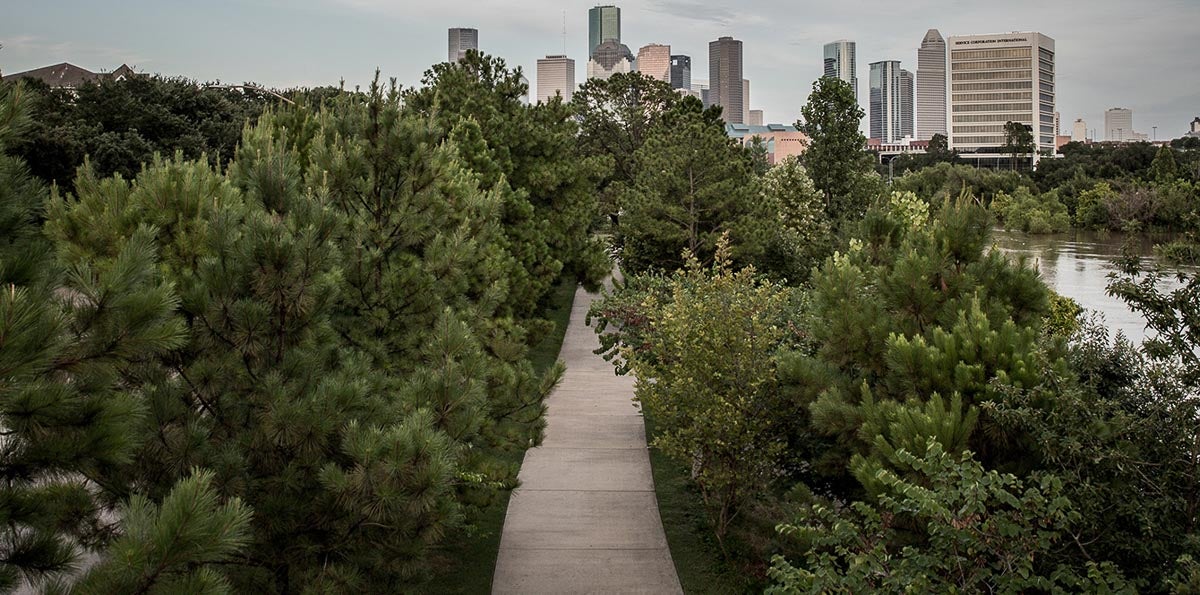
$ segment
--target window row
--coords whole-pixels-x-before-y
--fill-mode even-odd
[[[966,123],[1003,122],[1014,121],[1026,124],[1032,124],[1028,112],[1022,114],[1017,114],[1013,113],[1007,114],[991,114],[969,115],[957,115],[953,116],[953,123]]]
[[[1016,70],[1014,71],[976,72],[958,73],[952,74],[952,81],[958,81],[997,80],[1013,79],[1028,80],[1032,78],[1032,70]]]
[[[962,133],[1003,133],[1005,125],[1002,124],[998,125],[976,126],[953,126],[953,132],[957,134]]]
[[[1010,82],[972,83],[959,83],[953,84],[953,91],[957,92],[972,91],[1009,90],[1032,89],[1032,81],[1012,81]]]
[[[1026,59],[1024,60],[1007,60],[983,61],[953,62],[952,67],[952,71],[985,70],[1008,69],[1027,69],[1032,68],[1031,60]]]
[[[1033,107],[1031,103],[994,103],[992,104],[968,105],[957,105],[953,106],[953,112],[991,112],[1014,111],[1020,111],[1031,112]]]
[[[987,101],[1010,100],[1028,100],[1032,99],[1032,92],[1009,92],[1005,93],[987,93],[953,94],[953,101],[958,102]]]
[[[1009,48],[1007,49],[977,50],[956,50],[952,51],[952,58],[956,60],[969,60],[992,59],[1015,58],[1032,58],[1032,48]]]
[[[992,145],[1002,145],[1004,141],[1004,136],[955,136],[953,140],[954,144],[969,144]]]

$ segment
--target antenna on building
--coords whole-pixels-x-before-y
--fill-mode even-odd
[[[567,48],[567,27],[566,12],[565,9],[562,13],[563,26],[562,27],[563,54],[565,57]]]

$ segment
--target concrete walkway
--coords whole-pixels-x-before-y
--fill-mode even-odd
[[[570,593],[682,593],[657,508],[642,416],[633,402],[633,378],[614,376],[612,365],[592,351],[600,346],[593,329],[583,324],[589,306],[597,296],[578,289],[560,356],[568,367],[562,383],[548,399],[547,428],[543,445],[526,453],[519,477],[522,485],[512,494],[505,521],[493,584],[493,594]]]

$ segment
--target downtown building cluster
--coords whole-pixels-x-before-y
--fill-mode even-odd
[[[588,48],[585,72],[587,79],[607,79],[615,74],[637,72],[667,83],[680,93],[697,97],[707,106],[722,105],[725,121],[730,124],[762,123],[763,111],[750,109],[750,82],[744,77],[742,42],[731,37],[722,37],[709,43],[709,79],[703,80],[693,79],[692,55],[672,53],[672,46],[664,43],[649,43],[641,46],[635,54],[622,40],[622,16],[620,7],[610,5],[592,7],[588,12]],[[565,54],[553,54],[537,61],[536,101],[546,102],[558,95],[569,102],[576,87],[576,61]],[[450,60],[456,60],[456,51],[462,51],[457,40],[464,37],[451,28],[450,39]]]
[[[921,40],[915,74],[901,67],[899,59],[870,62],[867,107],[871,145],[920,148],[937,135],[945,136],[948,147],[964,158],[995,158],[1005,143],[1005,125],[1012,121],[1028,127],[1039,154],[1052,154],[1059,145],[1056,80],[1055,40],[1038,32],[951,36],[945,39],[937,29],[929,29]],[[855,42],[841,39],[824,46],[825,76],[841,78],[851,85],[858,97]]]
[[[867,88],[860,94],[856,42],[844,38],[822,46],[823,76],[841,79],[850,85],[866,112],[870,146],[896,151],[921,150],[937,135],[945,136],[948,147],[966,159],[990,159],[1004,152],[1006,123],[1013,122],[1028,127],[1038,155],[1050,155],[1069,141],[1089,142],[1098,136],[1081,118],[1064,137],[1057,107],[1057,72],[1055,40],[1037,31],[944,36],[936,29],[929,29],[921,39],[914,73],[894,58],[867,63]],[[726,35],[708,43],[708,79],[695,77],[693,55],[672,52],[671,44],[647,43],[634,52],[622,40],[622,10],[613,4],[589,8],[586,79],[606,79],[618,73],[638,72],[667,83],[679,92],[699,98],[705,106],[720,105],[732,136],[743,137],[765,130],[763,111],[751,109],[750,82],[744,71],[742,41]],[[536,101],[546,102],[558,95],[569,102],[577,86],[576,61],[565,54],[548,55],[537,61]],[[1146,141],[1151,136],[1134,130],[1132,109],[1112,108],[1105,113],[1104,138],[1111,142]],[[470,49],[478,49],[478,32],[474,29],[450,29],[448,59],[458,60]]]

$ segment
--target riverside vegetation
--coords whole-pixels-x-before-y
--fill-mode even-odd
[[[1200,386],[1196,381],[1200,336],[1200,276],[1180,274],[1180,289],[1160,293],[1159,273],[1128,259],[1112,277],[1108,290],[1144,314],[1158,337],[1139,347],[1111,333],[1072,302],[1050,292],[1027,263],[1008,259],[988,244],[996,216],[1043,218],[1062,226],[1090,208],[1037,210],[1036,176],[931,163],[883,189],[856,127],[862,116],[846,84],[826,79],[817,82],[801,123],[813,142],[801,160],[784,162],[756,177],[752,163],[739,168],[741,193],[769,209],[732,218],[704,184],[662,184],[665,147],[631,176],[627,204],[651,202],[660,209],[652,239],[617,228],[626,282],[592,308],[603,351],[619,372],[637,374],[636,397],[657,430],[652,444],[689,472],[719,554],[769,592],[1195,592],[1200,586]],[[1194,181],[1179,177],[1145,182],[1193,192]],[[655,110],[663,127],[675,127],[670,106]],[[1081,194],[1098,191],[1093,182],[1081,182]],[[1085,197],[1074,205],[1105,203]],[[675,145],[685,158],[691,145]]]
[[[770,165],[761,146],[742,147],[725,136],[719,112],[635,72],[586,82],[572,100],[524,107],[519,72],[474,51],[461,63],[435,65],[416,89],[376,83],[364,92],[332,88],[283,92],[297,104],[155,77],[85,86],[76,97],[4,83],[0,115],[0,412],[5,436],[0,589],[28,583],[48,592],[417,592],[464,547],[515,483],[518,456],[541,438],[543,401],[562,369],[533,367],[529,350],[553,331],[545,317],[562,281],[595,287],[617,257],[628,277],[591,312],[605,352],[619,371],[638,374],[637,397],[654,428],[655,456],[676,460],[692,492],[668,501],[698,506],[672,518],[704,517],[718,566],[744,575],[737,587],[789,592],[934,590],[1197,592],[1200,587],[1200,377],[1200,281],[1193,275],[1167,295],[1138,262],[1125,262],[1109,289],[1146,314],[1158,338],[1135,347],[1045,288],[1032,269],[988,249],[994,218],[1040,217],[1043,183],[1086,192],[1179,186],[1185,207],[1193,149],[1181,146],[1153,176],[1107,153],[1068,155],[1071,172],[987,172],[950,164],[954,154],[936,150],[888,189],[857,132],[862,115],[847,84],[822,78],[802,113],[812,144],[803,158]],[[1064,203],[1068,223],[1111,203],[1106,195]],[[1049,205],[1044,218],[1061,225],[1063,210]]]

